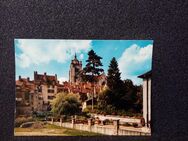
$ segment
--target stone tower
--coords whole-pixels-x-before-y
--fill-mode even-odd
[[[76,54],[75,53],[74,59],[71,61],[69,73],[69,81],[70,83],[74,83],[78,82],[78,74],[81,69],[82,71],[82,61],[79,61],[77,58]]]

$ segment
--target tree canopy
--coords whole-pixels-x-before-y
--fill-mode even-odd
[[[101,109],[104,109],[108,107],[110,105],[112,109],[130,111],[130,110],[138,112],[141,112],[142,106],[142,105],[141,86],[135,86],[131,80],[130,79],[122,80],[121,79],[121,74],[118,67],[118,62],[117,62],[115,57],[113,57],[110,63],[108,71],[107,80],[107,89],[101,92],[100,95],[99,100],[100,102],[98,103],[103,105],[98,107]]]
[[[86,61],[87,64],[86,65],[83,69],[81,73],[82,80],[85,81],[94,82],[96,81],[95,76],[99,76],[101,73],[101,72],[105,71],[101,68],[103,66],[101,61],[102,57],[98,56],[93,50],[90,50],[88,53],[88,59]]]
[[[52,100],[51,105],[52,110],[51,110],[55,117],[56,116],[67,115],[71,116],[69,115],[74,115],[80,112],[80,108],[79,108],[81,104],[79,100],[79,97],[77,95],[70,93],[62,93],[64,92],[56,94],[56,97]]]
[[[121,74],[118,67],[118,64],[115,57],[113,57],[110,63],[108,71],[107,81],[107,85],[111,91],[112,90],[119,89],[119,85],[123,84],[122,83],[121,76],[120,76]]]

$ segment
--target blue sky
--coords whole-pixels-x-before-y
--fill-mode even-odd
[[[15,39],[16,75],[16,80],[20,74],[23,77],[30,77],[32,80],[34,71],[38,71],[38,73],[42,73],[46,72],[51,75],[57,74],[59,80],[62,81],[68,80],[68,75],[70,63],[73,58],[75,53],[76,53],[79,60],[83,62],[83,66],[85,66],[85,61],[88,56],[87,54],[89,50],[93,49],[98,55],[102,57],[103,68],[107,74],[108,67],[111,59],[114,57],[117,59],[122,79],[130,79],[136,84],[141,84],[142,80],[136,77],[139,75],[151,69],[152,54],[153,42],[152,40],[60,40],[38,39]]]

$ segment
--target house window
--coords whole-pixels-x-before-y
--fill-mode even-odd
[[[29,92],[26,92],[25,95],[25,100],[29,100]]]
[[[54,97],[55,96],[48,96],[48,99],[52,100]]]
[[[38,86],[37,90],[38,88],[38,92],[42,92],[42,86]]]
[[[54,90],[52,89],[48,89],[48,93],[54,93]]]

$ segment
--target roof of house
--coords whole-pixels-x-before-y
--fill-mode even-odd
[[[38,81],[47,81],[45,79],[45,75],[39,74],[37,74],[35,80]],[[50,81],[56,81],[56,77],[55,76],[47,75],[46,74],[46,79]]]
[[[138,76],[138,78],[151,78],[152,76],[152,70],[149,71],[143,74]]]
[[[29,81],[25,78],[21,78],[20,80],[16,80],[16,85],[17,89],[18,87],[27,89],[34,90],[35,89],[34,84],[34,82],[29,80]]]

